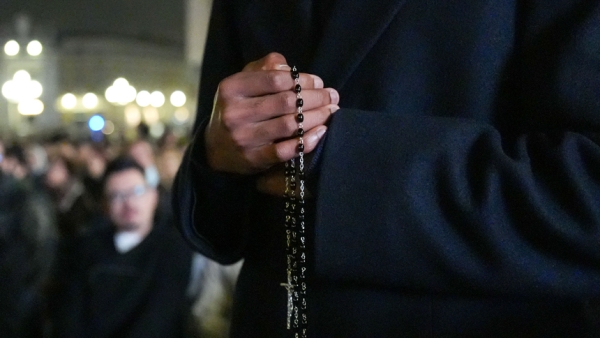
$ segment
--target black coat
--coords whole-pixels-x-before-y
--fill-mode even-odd
[[[309,292],[309,335],[313,337],[482,336],[576,336],[600,334],[592,327],[599,315],[588,312],[600,296],[600,0],[437,1],[383,0],[379,1],[335,1],[330,19],[319,21],[323,37],[302,34],[302,10],[288,9],[288,2],[265,1],[215,1],[203,67],[195,138],[185,157],[175,184],[176,212],[184,237],[201,252],[224,263],[246,258],[239,280],[233,336],[279,337],[285,323],[285,266],[282,202],[254,192],[252,179],[210,171],[204,160],[203,132],[218,82],[271,51],[280,52],[303,71],[317,74],[340,93],[342,109],[335,113],[307,181],[314,195],[311,280]]]
[[[185,296],[190,277],[191,261],[191,251],[185,246],[180,237],[172,228],[161,225],[156,226],[139,245],[125,253],[117,252],[114,245],[114,232],[112,228],[97,229],[87,234],[80,240],[74,253],[76,262],[69,268],[62,269],[69,276],[69,282],[58,298],[56,331],[58,337],[183,337],[186,323],[190,310],[190,300]]]

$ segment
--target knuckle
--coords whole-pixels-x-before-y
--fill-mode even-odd
[[[267,66],[271,65],[275,65],[280,63],[285,60],[282,54],[275,52],[271,52],[265,56],[265,63]]]
[[[230,136],[233,143],[236,148],[243,153],[247,152],[246,151],[244,147],[246,141],[245,137],[242,132],[237,131],[231,133]]]
[[[294,132],[298,127],[298,125],[295,118],[295,115],[291,114],[290,115],[286,115],[283,119],[283,124],[282,128],[289,134]]]
[[[221,119],[222,123],[226,129],[231,130],[232,130],[236,127],[237,121],[236,115],[234,111],[228,108],[224,108],[221,113]]]
[[[268,71],[267,74],[267,80],[268,84],[273,90],[280,91],[284,90],[286,86],[286,79],[282,73],[283,72],[275,71]]]
[[[230,97],[233,90],[233,86],[231,78],[227,78],[219,82],[217,89],[218,91],[218,97],[221,99],[225,99]]]
[[[296,97],[290,92],[284,92],[279,95],[281,108],[286,111],[293,109],[295,107]]]

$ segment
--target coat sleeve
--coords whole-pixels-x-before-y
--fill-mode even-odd
[[[600,295],[600,123],[595,124],[596,133],[559,132],[522,134],[515,137],[506,137],[490,125],[466,119],[406,116],[342,109],[333,118],[321,154],[318,186],[316,232],[316,269],[319,276],[337,282],[351,282],[376,286],[444,292],[471,290],[476,292],[533,296],[555,295],[588,297]]]
[[[215,172],[210,169],[206,162],[204,139],[204,132],[212,111],[214,94],[220,80],[241,70],[244,65],[239,48],[238,38],[234,33],[231,1],[214,1],[213,4],[201,77],[198,109],[192,142],[187,149],[173,186],[173,206],[176,223],[186,240],[198,251],[210,258],[224,264],[236,262],[241,258],[244,247],[247,230],[245,205],[244,201],[250,192],[250,179],[239,176]]]

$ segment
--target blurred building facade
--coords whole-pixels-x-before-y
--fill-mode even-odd
[[[0,22],[0,83],[2,90],[0,101],[0,135],[25,136],[49,134],[61,130],[76,138],[83,138],[92,135],[96,137],[127,137],[134,134],[136,126],[146,122],[153,137],[160,137],[166,126],[181,134],[188,133],[194,119],[200,66],[212,0],[185,0],[182,5],[184,9],[181,20],[183,44],[145,35],[138,36],[127,33],[81,30],[65,30],[26,14],[15,13],[11,21]]]

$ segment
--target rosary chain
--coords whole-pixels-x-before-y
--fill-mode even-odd
[[[296,95],[296,119],[298,123],[297,135],[298,139],[297,151],[298,151],[297,163],[295,158],[285,162],[285,189],[284,194],[285,206],[286,259],[287,265],[286,272],[287,282],[280,284],[287,289],[287,314],[286,327],[293,330],[295,338],[307,338],[307,288],[306,275],[307,269],[306,248],[307,242],[306,238],[305,207],[305,182],[304,141],[303,137],[304,131],[303,99],[301,93],[301,88],[298,69],[294,66],[291,71],[291,75],[294,81],[294,91]]]

